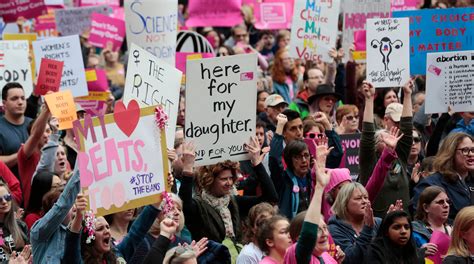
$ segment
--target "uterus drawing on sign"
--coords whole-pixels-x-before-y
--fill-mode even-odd
[[[389,71],[390,56],[394,48],[395,49],[399,49],[403,46],[403,42],[400,40],[396,40],[392,42],[389,37],[383,37],[380,41],[376,39],[372,40],[371,43],[371,47],[375,49],[379,49],[379,51],[382,56],[382,62],[384,66],[384,71]]]

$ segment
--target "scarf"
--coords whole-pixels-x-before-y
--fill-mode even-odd
[[[228,207],[230,200],[230,195],[226,195],[222,197],[216,197],[208,193],[207,191],[203,190],[201,196],[201,198],[219,213],[224,224],[226,235],[226,237],[234,238],[235,236],[233,227],[232,218],[230,211]]]

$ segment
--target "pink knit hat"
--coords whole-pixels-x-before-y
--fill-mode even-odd
[[[330,179],[328,184],[325,188],[324,192],[329,192],[335,187],[341,183],[347,181],[352,181],[352,178],[351,178],[349,169],[345,168],[337,168],[335,169],[329,169],[328,171],[330,174]]]

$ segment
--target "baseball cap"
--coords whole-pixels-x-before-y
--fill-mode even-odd
[[[399,122],[402,114],[403,105],[399,103],[390,103],[387,107],[385,111],[385,116],[389,116],[394,122]]]
[[[288,104],[281,95],[277,94],[273,94],[273,95],[268,96],[265,101],[265,107],[273,106],[271,107],[273,107],[278,105],[282,103],[285,103],[287,106]]]

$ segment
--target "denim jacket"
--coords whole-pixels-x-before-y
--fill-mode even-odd
[[[133,223],[128,233],[124,238],[117,246],[112,248],[117,258],[122,258],[128,262],[132,257],[138,245],[142,242],[157,216],[159,212],[154,206],[149,205],[145,207],[138,217]],[[81,234],[74,233],[68,230],[65,243],[64,258],[67,258],[67,263],[72,264],[80,264],[84,263],[81,256]]]
[[[32,226],[30,233],[30,240],[32,245],[33,263],[60,263],[64,253],[64,246],[66,234],[66,227],[62,223],[70,210],[71,209],[80,190],[80,175],[77,166],[72,176],[58,200],[48,212]]]

